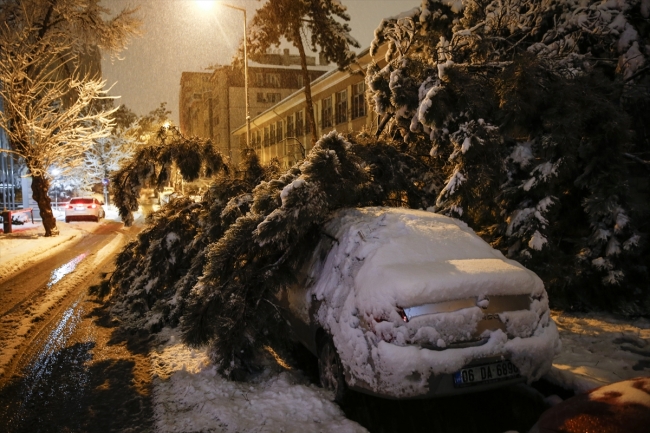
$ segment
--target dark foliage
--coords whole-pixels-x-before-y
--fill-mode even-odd
[[[202,175],[210,177],[222,170],[228,170],[222,156],[209,140],[183,137],[176,127],[160,127],[155,143],[140,148],[127,164],[114,174],[111,179],[111,191],[114,198],[114,204],[118,207],[119,213],[126,226],[130,226],[134,222],[132,213],[138,209],[141,189],[146,185],[152,183],[156,188],[161,189],[169,182],[172,168],[177,168],[185,181],[190,182],[196,180]]]

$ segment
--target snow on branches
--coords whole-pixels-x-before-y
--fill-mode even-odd
[[[170,181],[172,169],[177,168],[184,181],[191,182],[202,176],[210,177],[222,170],[228,170],[223,157],[210,141],[194,137],[189,139],[182,136],[176,127],[163,127],[158,132],[156,141],[152,144],[140,147],[132,157],[123,164],[121,168],[111,176],[111,190],[114,197],[114,202],[125,225],[129,226],[134,222],[132,213],[138,209],[141,189],[148,183],[153,183],[158,189],[162,189]]]
[[[565,301],[582,305],[592,302],[611,309],[607,286],[615,286],[631,300],[634,289],[624,284],[636,286],[649,278],[641,263],[644,252],[638,222],[645,218],[627,193],[630,175],[643,177],[643,168],[626,156],[648,153],[647,129],[641,113],[650,100],[647,54],[650,40],[647,29],[650,7],[646,0],[552,0],[537,2],[522,0],[423,0],[420,7],[381,21],[371,48],[374,53],[381,44],[388,44],[385,68],[370,68],[367,76],[368,98],[379,114],[391,119],[385,132],[412,146],[429,146],[433,171],[444,175],[445,181],[436,200],[436,211],[461,218],[503,251],[529,265],[543,277],[550,289],[568,293],[567,287],[591,293],[565,296]],[[643,302],[631,301],[638,309]],[[585,290],[586,281],[594,288]]]
[[[13,153],[23,158],[32,178],[32,193],[37,202],[47,237],[58,233],[48,197],[50,178],[47,170],[54,167],[64,172],[79,165],[91,141],[109,136],[112,110],[92,110],[91,105],[98,100],[110,99],[97,68],[93,69],[93,58],[99,63],[99,47],[115,53],[124,47],[129,36],[137,32],[138,21],[133,17],[134,10],[125,10],[112,19],[106,21],[103,16],[108,10],[99,6],[99,0],[63,0],[56,2],[42,2],[22,0],[6,0],[0,9],[0,95],[4,103],[4,110],[0,112],[0,126],[7,132]]]

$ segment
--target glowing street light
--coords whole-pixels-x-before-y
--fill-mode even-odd
[[[250,139],[251,135],[250,124],[249,98],[248,83],[248,70],[247,47],[247,41],[246,37],[247,33],[247,26],[246,9],[225,3],[217,2],[219,5],[243,12],[244,24],[244,58],[245,90],[245,100],[246,122],[247,129],[246,140],[246,148],[250,147]],[[205,10],[211,9],[212,4],[212,0],[196,0],[198,6]]]

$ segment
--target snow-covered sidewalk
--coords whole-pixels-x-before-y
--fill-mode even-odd
[[[166,328],[160,334],[161,341],[165,341],[150,356],[154,379],[153,398],[156,432],[192,432],[196,431],[243,432],[295,433],[310,432],[338,432],[347,433],[366,432],[365,428],[346,418],[339,406],[332,402],[334,396],[311,383],[297,371],[274,372],[268,368],[254,383],[232,382],[221,377],[210,363],[204,351],[191,349],[181,343],[177,331]]]
[[[627,320],[600,313],[571,314],[555,311],[552,316],[557,325],[562,343],[562,350],[554,359],[552,370],[544,378],[567,389],[571,389],[578,393],[582,393],[603,385],[640,376],[650,377],[650,321],[645,319]]]
[[[327,392],[311,384],[297,372],[267,373],[255,383],[237,383],[225,380],[217,374],[202,351],[187,348],[180,342],[176,332],[165,329],[161,334],[161,345],[150,354],[154,380],[153,397],[157,430],[161,432],[182,431],[208,431],[218,425],[223,432],[248,431],[254,426],[257,431],[280,432],[326,431],[361,432],[364,428],[346,418]],[[544,378],[567,389],[584,392],[604,384],[639,376],[650,376],[650,321],[642,319],[632,321],[619,319],[603,314],[572,314],[554,312],[553,317],[557,324],[563,344],[561,352],[555,357],[552,370]],[[86,231],[92,231],[97,223],[77,223],[69,224],[59,221],[60,236],[45,239],[43,226],[22,227],[14,234],[0,236],[0,280],[7,279],[14,273],[57,252]],[[119,220],[115,214],[108,212],[107,219]]]

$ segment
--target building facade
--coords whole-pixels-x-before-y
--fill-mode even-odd
[[[245,141],[233,140],[231,129],[246,123],[245,94],[243,71],[229,66],[223,66],[210,73],[192,72],[183,72],[181,76],[179,102],[180,131],[185,135],[211,139],[221,152],[235,162],[239,160],[241,147],[246,147]],[[249,61],[249,109],[251,117],[257,116],[304,86],[301,66],[291,63],[292,59],[286,53],[278,58],[291,64],[285,65],[281,64],[267,65]],[[312,66],[308,72],[312,81],[329,71],[327,66]]]
[[[311,88],[313,105],[318,137],[332,130],[347,132],[376,129],[378,121],[377,115],[369,107],[365,98],[365,72],[372,62],[384,67],[386,46],[380,48],[375,56],[371,56],[368,48],[359,54],[355,63],[351,65],[350,71],[333,70],[311,82]],[[283,167],[289,167],[302,159],[311,148],[311,133],[305,109],[305,97],[302,89],[294,92],[275,105],[255,116],[252,110],[251,131],[251,142],[262,163],[267,165],[272,158],[277,158]],[[241,123],[232,132],[233,140],[243,145],[246,139],[246,125]]]

